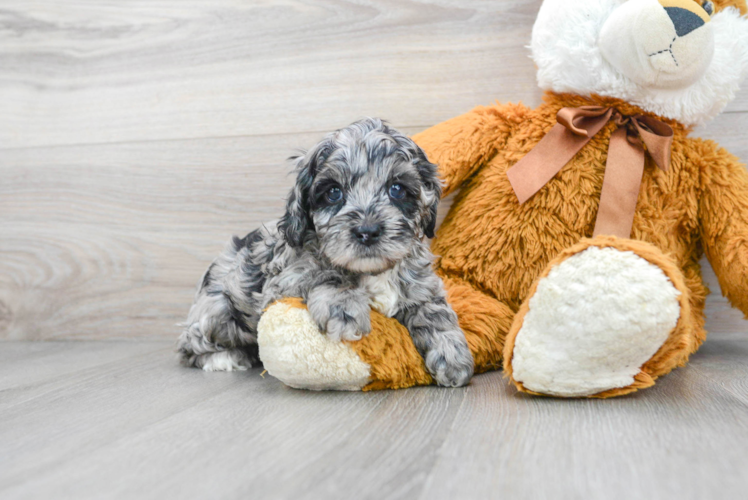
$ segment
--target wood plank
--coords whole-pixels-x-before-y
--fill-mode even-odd
[[[748,336],[743,332],[733,338],[719,334],[713,335],[691,359],[689,365],[693,371],[714,383],[734,396],[740,399],[748,405]]]
[[[718,116],[712,121],[703,126],[695,128],[691,136],[712,140],[716,142],[736,156],[744,163],[748,163],[748,143],[746,140],[746,131],[748,127],[748,117],[745,112],[725,112]],[[740,94],[748,96],[748,88],[745,88]]]
[[[18,402],[17,396],[29,397],[34,387],[38,387],[72,373],[98,367],[105,364],[140,355],[154,350],[154,346],[146,343],[136,342],[116,346],[106,343],[89,343],[84,346],[73,342],[4,342],[0,350],[0,404],[0,410]]]
[[[144,0],[126,2],[69,2],[8,0],[1,15],[5,29],[0,35],[0,115],[0,148],[326,131],[364,115],[381,116],[408,126],[427,126],[494,100],[538,104],[540,95],[535,83],[535,69],[526,47],[541,0],[467,0],[362,2],[328,0],[260,2],[189,0],[174,4]],[[748,111],[748,94],[744,91],[727,107],[728,112]]]
[[[625,499],[636,498],[743,499],[748,482],[745,444],[748,440],[747,406],[745,400],[723,390],[696,370],[686,366],[661,379],[654,388],[615,400],[562,400],[514,394],[499,377],[480,377],[475,379],[466,400],[476,404],[463,404],[453,426],[453,431],[443,446],[442,458],[432,472],[421,498],[504,498],[571,499],[586,498]],[[723,358],[718,356],[713,362],[718,364]],[[487,433],[476,429],[491,429]]]
[[[156,498],[187,495],[232,498],[260,495],[278,498],[337,494],[355,487],[387,497],[413,498],[419,490],[454,417],[466,390],[437,390],[422,388],[410,391],[385,391],[374,393],[314,393],[288,389],[270,377],[260,378],[259,369],[244,373],[210,373],[178,367],[163,349],[156,348],[151,354],[72,374],[48,385],[46,393],[34,388],[38,396],[0,412],[0,495],[4,498],[32,498],[62,491],[69,498],[123,497]],[[85,351],[91,343],[75,343]],[[105,343],[113,348],[127,343]]]
[[[410,0],[384,1],[297,0],[245,2],[241,0],[189,0],[176,3],[136,0],[127,2],[41,1],[9,0],[3,3],[0,60],[0,148],[327,131],[367,115],[380,116],[408,126],[425,126],[498,99],[538,103],[533,64],[525,47],[540,1],[512,0],[481,1],[443,0],[427,3]]]
[[[175,360],[170,343],[152,343],[147,354],[136,353],[131,343],[106,343],[110,349],[121,349],[132,352],[133,356],[103,365],[83,369],[25,388],[16,403],[0,410],[0,441],[3,445],[0,452],[1,488],[33,478],[38,474],[89,452],[108,440],[113,441],[126,434],[170,415],[181,408],[207,400],[234,385],[242,384],[243,378],[234,374],[208,378],[199,370],[180,369]],[[76,343],[77,347],[69,356],[69,362],[73,363],[89,349],[99,349],[98,344]],[[52,365],[62,368],[68,361],[58,360]],[[168,388],[177,389],[170,395]]]
[[[35,384],[10,387],[26,394],[13,406],[0,407],[0,497],[7,499],[56,498],[158,498],[184,496],[216,498],[375,498],[540,498],[742,499],[748,484],[745,444],[748,439],[748,369],[743,361],[748,350],[748,341],[709,341],[689,366],[662,378],[654,388],[616,400],[564,400],[518,395],[497,372],[478,376],[468,388],[451,390],[433,387],[366,393],[311,392],[291,390],[258,370],[242,373],[208,373],[175,365],[170,343],[148,342],[149,352],[134,350],[132,342],[104,342],[47,343],[67,348],[66,355],[48,359],[49,369],[60,368],[61,376]],[[100,351],[102,345],[131,356],[74,371],[64,372]],[[12,343],[16,359],[30,362],[40,354],[37,343]],[[0,381],[12,369],[0,363]]]
[[[703,279],[705,283],[709,288],[711,292],[707,297],[705,306],[706,326],[708,332],[708,338],[716,337],[722,339],[744,339],[748,338],[748,322],[741,311],[731,306],[728,300],[722,295],[716,275],[706,259],[702,258],[701,262]]]

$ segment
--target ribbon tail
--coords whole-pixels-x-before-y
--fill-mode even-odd
[[[653,118],[641,116],[633,120],[641,139],[647,147],[647,151],[660,169],[664,171],[668,170],[671,159],[671,150],[674,134],[673,129],[668,125]]]
[[[562,125],[556,124],[534,148],[512,167],[507,172],[507,176],[520,204],[524,203],[538,191],[559,172],[590,139],[590,137],[574,134]]]
[[[627,140],[627,131],[625,127],[620,127],[611,136],[598,213],[593,236],[602,235],[612,235],[622,238],[630,238],[645,163],[644,150],[641,145],[637,143],[633,144]]]

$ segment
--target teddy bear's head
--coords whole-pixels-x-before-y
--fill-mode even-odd
[[[531,46],[541,88],[558,92],[570,92],[585,95],[595,94],[623,99],[648,111],[692,125],[701,124],[717,115],[734,96],[743,78],[748,72],[748,19],[741,17],[746,11],[746,0],[574,0],[544,0],[534,27]]]

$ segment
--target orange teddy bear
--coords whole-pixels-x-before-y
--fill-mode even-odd
[[[514,104],[479,107],[413,137],[440,169],[447,193],[460,190],[431,247],[440,258],[435,264],[474,356],[476,373],[501,368],[521,392],[567,397],[611,397],[648,387],[675,367],[682,366],[705,339],[703,308],[707,292],[700,275],[699,259],[705,251],[730,302],[748,315],[748,174],[738,160],[713,142],[689,137],[690,129],[715,117],[733,97],[748,68],[748,24],[745,0],[578,0],[573,6],[562,0],[545,0],[535,23],[531,46],[541,88],[545,89],[544,103],[536,109]],[[319,333],[300,302],[290,299],[269,307],[259,325],[260,356],[269,372],[291,386],[318,389],[364,389],[397,388],[432,382],[405,329],[394,320],[372,312],[372,334],[358,342],[334,343]]]

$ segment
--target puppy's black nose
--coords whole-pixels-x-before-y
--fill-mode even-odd
[[[704,20],[695,13],[684,8],[676,7],[664,7],[676,30],[677,36],[682,37],[702,26],[705,24]]]
[[[369,246],[377,242],[382,232],[381,224],[376,223],[374,224],[366,224],[356,227],[352,231],[359,243]]]

